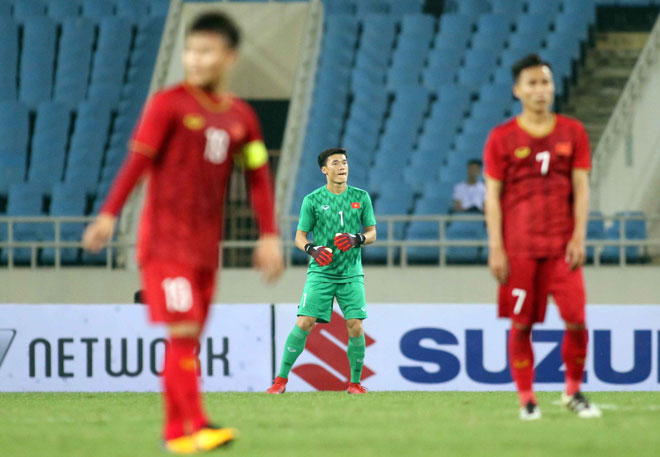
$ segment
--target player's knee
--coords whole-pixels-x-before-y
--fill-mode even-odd
[[[512,327],[520,331],[531,331],[532,329],[532,325],[518,322],[513,322],[512,325]]]
[[[169,324],[168,328],[170,337],[175,338],[198,338],[201,332],[201,325],[196,322],[187,322],[180,322]]]
[[[297,320],[296,325],[303,330],[307,332],[310,332],[313,328],[316,322],[316,318],[309,316],[299,316]]]
[[[346,321],[347,329],[349,336],[354,338],[362,335],[363,331],[362,319],[350,319]]]
[[[572,321],[571,320],[567,320],[565,321],[565,325],[567,330],[581,330],[586,328],[586,324],[585,324],[584,320],[581,320],[577,319]]]

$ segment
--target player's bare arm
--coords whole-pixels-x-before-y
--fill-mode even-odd
[[[502,231],[502,214],[500,197],[502,188],[502,182],[486,175],[486,187],[485,214],[488,233],[489,247],[488,265],[492,274],[498,282],[502,284],[506,282],[509,272],[508,262],[503,242]]]
[[[365,238],[363,245],[368,245],[372,244],[377,240],[376,226],[367,226],[369,227],[364,227],[364,231],[363,234]]]
[[[112,237],[114,230],[116,221],[116,217],[108,213],[101,213],[96,218],[93,223],[87,227],[83,235],[83,248],[92,253],[96,253],[106,246],[109,241]]]
[[[265,234],[258,239],[253,258],[253,262],[256,269],[262,273],[262,277],[265,282],[271,283],[277,280],[283,272],[284,267],[282,243],[278,235],[274,234]]]
[[[580,169],[573,169],[572,173],[573,201],[574,223],[574,228],[572,236],[567,245],[566,252],[566,261],[572,270],[584,264],[586,256],[585,240],[588,211],[589,191],[588,170]]]

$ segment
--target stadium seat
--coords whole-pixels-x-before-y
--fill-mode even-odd
[[[643,212],[635,211],[629,211],[627,212],[617,212],[615,215],[616,218],[610,227],[605,230],[605,240],[621,240],[621,220],[625,221],[623,227],[626,240],[647,240],[646,225]],[[620,248],[617,246],[605,246],[601,254],[601,262],[607,263],[620,262]],[[626,246],[624,251],[626,262],[635,263],[645,260],[645,256],[642,255],[642,251],[639,246]]]
[[[323,2],[326,15],[332,15],[345,14],[347,15],[355,13],[355,2],[350,0],[327,0]]]
[[[0,102],[0,144],[2,149],[22,158],[25,159],[27,152],[29,128],[29,112],[27,107],[22,103],[14,101],[8,101],[4,102]]]
[[[49,0],[47,7],[49,16],[59,22],[62,22],[69,18],[78,16],[81,11],[81,7],[79,1],[75,0]]]
[[[363,16],[373,14],[388,14],[390,9],[389,3],[384,0],[363,0],[356,2],[356,14],[359,16]]]
[[[59,46],[54,93],[54,99],[68,104],[72,108],[78,105],[86,96],[92,57],[92,53],[95,37],[95,28],[93,22],[85,18],[68,18],[63,23]]]
[[[23,43],[21,56],[19,98],[33,109],[41,102],[50,100],[52,93],[53,71],[55,59],[56,33],[56,26],[52,19],[45,16],[39,17],[35,16],[26,19],[23,31]]]
[[[0,62],[7,63],[0,67],[0,101],[12,101],[17,99],[17,75],[19,42],[18,25],[8,16],[0,16]]]
[[[14,3],[14,7],[13,12],[15,21],[23,23],[28,19],[34,17],[44,16],[46,13],[46,5],[40,0],[21,0]]]
[[[7,208],[7,216],[38,216],[42,215],[43,203],[43,196],[40,189],[25,183],[19,183],[11,186],[9,190]],[[13,226],[13,240],[18,242],[37,241],[42,240],[46,225],[38,223],[15,223]],[[15,248],[13,251],[13,259],[16,264],[28,264],[31,260],[31,248]],[[6,224],[0,224],[0,239],[4,240],[8,240],[8,229]],[[2,249],[2,262],[7,264],[9,256],[9,249]]]
[[[405,14],[421,13],[423,9],[424,5],[424,0],[409,0],[405,1],[395,0],[386,0],[389,5],[389,10],[391,15],[398,16]]]
[[[82,12],[83,16],[87,17],[96,21],[99,21],[106,17],[114,15],[115,11],[115,7],[114,0],[83,0],[82,8]]]
[[[587,225],[587,242],[594,240],[601,240],[605,239],[605,234],[604,221],[602,218],[602,213],[595,211],[589,212],[589,219]],[[586,251],[586,260],[590,263],[594,261],[595,257],[595,248],[592,246],[587,246]]]
[[[485,226],[483,222],[473,221],[456,220],[448,224],[445,231],[446,240],[455,240],[478,241],[487,239]],[[467,263],[476,263],[484,261],[486,257],[481,253],[485,251],[485,247],[471,246],[451,246],[446,248],[446,258],[448,263],[464,264]]]
[[[538,14],[542,15],[553,16],[557,14],[561,5],[562,1],[560,0],[528,0],[528,12],[531,14]]]
[[[524,2],[521,0],[490,0],[491,8],[491,12],[493,13],[506,15],[510,17],[514,17],[523,12],[524,6]]]
[[[34,131],[32,138],[31,161],[29,173],[29,182],[44,184],[49,187],[62,179],[65,158],[70,126],[70,110],[66,104],[56,101],[39,104]]]
[[[401,31],[399,39],[411,38],[415,38],[420,47],[427,47],[433,38],[435,33],[436,22],[433,16],[424,14],[408,14],[403,16],[401,23]]]
[[[149,5],[147,0],[116,0],[116,15],[128,19],[132,24],[136,24],[140,18],[147,16],[149,11]]]
[[[83,216],[85,212],[86,202],[86,196],[83,188],[74,183],[61,183],[54,186],[51,201],[49,214],[54,217],[63,216]],[[60,224],[60,240],[66,242],[80,242],[84,226],[83,222],[70,222]],[[78,261],[79,253],[79,248],[63,248],[61,251],[61,262],[70,264]],[[55,248],[44,248],[41,253],[41,262],[47,264],[53,264],[55,261]],[[42,240],[55,241],[55,226],[49,224]]]

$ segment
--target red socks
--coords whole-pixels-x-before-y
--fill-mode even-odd
[[[577,393],[580,389],[584,371],[584,366],[587,353],[588,333],[584,327],[579,329],[566,329],[562,344],[562,358],[566,368],[565,376],[566,384],[566,395],[572,395]]]
[[[202,407],[198,381],[198,371],[199,361],[195,352],[198,344],[197,340],[192,338],[170,338],[166,353],[163,380],[164,402],[166,418],[164,432],[165,439],[171,439],[179,437],[197,430],[208,422]]]
[[[512,376],[516,384],[520,400],[521,406],[525,406],[528,401],[537,402],[532,389],[532,385],[534,376],[534,359],[531,341],[531,330],[525,330],[519,329],[514,326],[510,329],[508,349]]]

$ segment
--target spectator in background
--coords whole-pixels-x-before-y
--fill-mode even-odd
[[[467,179],[455,185],[453,193],[453,212],[473,212],[484,213],[485,188],[485,184],[480,178],[482,174],[482,164],[481,160],[474,159],[467,161]]]

